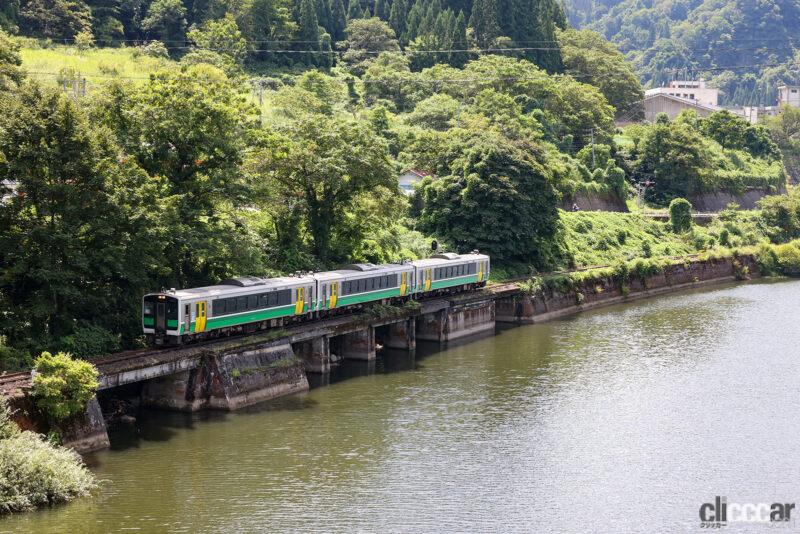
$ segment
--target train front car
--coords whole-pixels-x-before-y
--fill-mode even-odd
[[[143,296],[142,317],[143,332],[151,343],[157,345],[173,343],[180,339],[180,299],[171,292],[158,292]]]
[[[488,278],[490,267],[490,258],[486,255],[474,252],[469,254],[441,253],[426,259],[412,261],[415,271],[415,277],[416,284],[414,291],[419,295],[446,293],[484,286]]]
[[[143,329],[149,340],[155,345],[174,344],[195,339],[202,339],[235,333],[250,332],[280,325],[287,321],[309,316],[313,309],[316,296],[316,281],[311,277],[288,277],[268,279],[253,277],[242,277],[224,281],[218,285],[157,293],[144,296],[143,308]]]

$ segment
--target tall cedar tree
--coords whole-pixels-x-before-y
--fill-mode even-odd
[[[329,28],[327,28],[334,42],[342,41],[345,37],[345,29],[347,21],[346,11],[344,7],[343,0],[330,0],[330,16],[331,24]]]
[[[395,0],[392,2],[389,19],[389,24],[399,38],[403,39],[406,32],[406,19],[407,13],[405,0]]]
[[[360,4],[360,0],[351,0],[348,8],[347,17],[348,21],[363,18],[364,14]]]
[[[464,12],[460,11],[456,19],[451,39],[453,51],[450,53],[449,60],[450,65],[457,68],[462,68],[469,59],[469,53],[463,51],[469,49],[469,45],[467,37],[467,26]]]
[[[498,21],[498,8],[496,0],[475,0],[469,24],[473,29],[478,47],[484,49],[492,46],[496,38],[501,35],[501,30]]]
[[[314,0],[301,0],[300,4],[299,27],[299,31],[297,37],[299,49],[309,51],[320,51],[319,41],[320,39],[318,21],[315,7]],[[299,60],[308,65],[316,65],[320,59],[319,54],[311,53],[304,53]]]

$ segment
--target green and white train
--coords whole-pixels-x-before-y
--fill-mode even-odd
[[[389,303],[438,294],[467,290],[485,285],[490,269],[489,256],[474,252],[462,255],[451,253],[438,254],[426,259],[387,265],[357,264],[339,270],[287,277],[265,279],[253,277],[234,278],[213,286],[178,290],[173,289],[143,296],[142,321],[144,333],[155,344],[179,344],[187,341],[243,332],[251,332],[292,322],[329,316],[370,303]]]

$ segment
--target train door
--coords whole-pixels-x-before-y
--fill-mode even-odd
[[[300,287],[296,289],[296,293],[295,314],[298,315],[303,313],[304,306],[305,300],[305,288]]]
[[[425,276],[424,289],[425,291],[429,291],[431,287],[432,279],[433,275],[432,270],[432,268],[427,268],[429,269],[425,269]]]
[[[335,308],[337,304],[339,291],[339,282],[332,282],[330,285],[330,295],[329,308]]]
[[[205,331],[207,322],[207,304],[204,300],[196,303],[196,314],[195,331],[196,333]]]
[[[478,265],[477,281],[481,282],[483,281],[484,271],[484,262],[479,260]]]
[[[408,273],[406,272],[402,272],[401,274],[400,289],[400,295],[402,296],[406,294],[408,279]]]
[[[166,301],[158,301],[156,305],[156,313],[155,330],[156,334],[166,334]]]
[[[188,333],[190,332],[192,316],[191,305],[190,303],[185,303],[183,312],[184,327],[183,332]]]

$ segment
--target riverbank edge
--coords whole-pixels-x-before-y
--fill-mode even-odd
[[[749,280],[761,276],[758,262],[754,254],[740,254],[727,257],[703,258],[693,258],[682,261],[676,260],[655,268],[653,272],[645,274],[610,272],[610,268],[598,269],[597,276],[593,276],[591,271],[582,274],[582,278],[576,281],[526,290],[521,287],[519,293],[496,301],[495,320],[502,323],[533,324],[555,320],[595,309],[676,292],[728,282]]]

